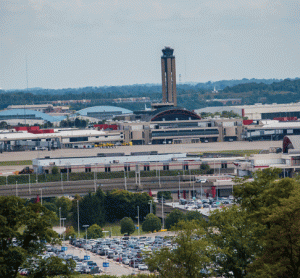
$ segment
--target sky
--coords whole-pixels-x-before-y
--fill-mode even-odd
[[[201,82],[249,78],[276,78],[281,79],[299,77],[300,65],[300,0],[138,0],[0,0],[0,89],[23,89],[29,87],[54,88],[74,88],[90,86],[112,86],[154,83],[161,84],[161,68],[160,63],[161,51],[166,45],[173,48],[176,61],[177,82]]]

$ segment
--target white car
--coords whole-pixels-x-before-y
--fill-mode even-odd
[[[138,267],[139,270],[148,270],[148,266],[144,264],[139,264]]]
[[[207,181],[207,179],[198,179],[197,178],[196,183],[206,183]]]

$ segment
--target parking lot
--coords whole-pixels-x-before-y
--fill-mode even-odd
[[[170,238],[164,238],[163,236],[156,234],[155,236],[149,237],[144,236],[140,237],[128,237],[104,238],[96,240],[86,240],[84,239],[74,240],[64,243],[69,250],[65,251],[65,256],[71,256],[76,262],[76,272],[89,273],[88,264],[96,264],[100,269],[101,273],[105,273],[120,276],[135,273],[149,273],[147,266],[143,262],[143,252],[147,251],[151,252],[162,247],[174,248],[174,247]],[[104,267],[108,263],[109,267]]]

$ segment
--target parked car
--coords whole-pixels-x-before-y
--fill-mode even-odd
[[[148,270],[148,266],[144,264],[139,264],[138,267],[139,270]]]

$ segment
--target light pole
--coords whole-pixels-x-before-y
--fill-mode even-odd
[[[192,181],[193,185],[193,196],[194,198],[196,194],[195,194],[194,181],[195,180]]]
[[[17,185],[18,185],[16,180],[16,197],[18,197],[18,189]]]
[[[179,179],[179,195],[178,193],[179,201],[181,197],[180,188],[180,174],[178,175]]]
[[[63,192],[63,176],[61,171],[61,188]]]
[[[61,207],[59,207],[59,211],[60,225],[60,238],[61,236]]]
[[[64,232],[64,221],[67,219],[65,218],[61,218],[62,222],[63,220],[63,242],[65,238],[64,237],[65,237]]]
[[[150,204],[150,213],[153,213],[153,206],[152,208],[153,203],[152,202],[154,201],[151,200],[147,203]]]
[[[164,230],[164,215],[163,208],[164,198],[162,195],[162,226]]]
[[[77,207],[78,221],[78,239],[80,236],[80,231],[79,218],[79,200],[77,200]]]
[[[202,182],[201,185],[201,203],[202,201],[202,197],[203,199],[202,192]]]
[[[161,187],[160,176],[160,169],[158,169],[159,177],[159,187]]]
[[[87,227],[88,229],[89,225],[83,225],[84,229],[85,227],[86,233],[86,245],[85,243],[86,249],[86,255],[87,253]]]
[[[43,188],[38,189],[41,191],[41,206],[42,204],[42,197],[43,199],[42,195],[43,197],[42,192]]]
[[[95,166],[94,168],[94,189],[96,193],[96,177]]]
[[[127,190],[126,177],[126,172],[124,168],[124,184],[125,190]],[[126,165],[126,167],[127,167],[127,166]]]
[[[138,236],[140,236],[140,232],[139,219],[139,206],[137,206],[138,218]]]
[[[30,181],[30,173],[29,176],[29,192],[31,196],[31,192]]]

